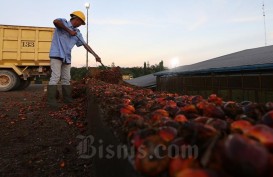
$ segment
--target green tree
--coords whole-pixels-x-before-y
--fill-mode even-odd
[[[71,80],[80,80],[84,78],[88,72],[88,70],[86,70],[86,67],[77,68],[75,67],[71,67]]]
[[[162,71],[164,70],[163,60],[161,60],[161,62],[159,64],[159,70]]]
[[[147,72],[147,70],[146,61],[145,63],[144,61],[144,65],[143,72],[145,76]]]

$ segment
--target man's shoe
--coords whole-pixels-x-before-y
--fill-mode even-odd
[[[66,104],[70,103],[74,102],[73,101],[71,94],[72,96],[72,89],[71,85],[62,85],[62,91],[64,102],[64,103],[68,103]]]
[[[57,85],[48,85],[47,90],[47,103],[49,107],[58,109],[60,106],[57,101],[57,91],[58,91],[57,89]]]

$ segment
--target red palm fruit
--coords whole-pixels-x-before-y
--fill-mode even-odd
[[[171,100],[169,100],[166,105],[167,105],[173,108],[177,107],[177,103],[175,101]]]
[[[172,107],[172,106],[165,105],[167,106],[164,106],[163,110],[164,109],[168,112],[170,117],[174,117],[180,110],[180,108],[176,106]]]
[[[164,141],[169,142],[173,140],[177,135],[178,132],[176,131],[178,130],[172,127],[160,127],[158,131],[158,134]]]
[[[149,100],[144,104],[146,109],[150,109],[153,105],[154,104],[154,100]]]
[[[169,160],[166,143],[158,135],[154,135],[154,136],[147,137],[143,143],[138,149],[135,160],[135,166],[136,170],[142,174],[150,176],[156,176],[167,170],[169,162]]]
[[[186,169],[192,168],[196,168],[200,167],[198,163],[195,159],[191,157],[184,159],[179,156],[178,156],[174,158],[173,157],[170,161],[169,168],[169,173],[170,177],[174,177],[180,172]]]
[[[162,109],[158,109],[154,111],[151,116],[151,120],[154,122],[158,121],[162,118],[165,117],[169,117],[169,114],[166,110]]]
[[[208,98],[208,102],[211,102],[215,104],[216,105],[221,106],[223,102],[222,99],[215,94],[211,94]]]
[[[202,96],[198,95],[193,97],[192,96],[191,102],[192,104],[196,104],[204,100]]]
[[[177,105],[177,107],[181,108],[182,107],[186,106],[187,104],[187,103],[180,101],[176,101]]]
[[[189,119],[193,119],[199,116],[199,112],[196,107],[196,106],[192,104],[188,104],[183,107],[180,107],[180,111],[179,111],[175,114],[183,114]]]
[[[238,114],[235,118],[235,120],[246,120],[250,122],[252,124],[256,124],[256,121],[253,119],[244,114]],[[226,120],[229,120],[227,119],[232,120],[230,123],[234,121],[234,119],[232,119],[228,117],[227,116]]]
[[[226,117],[225,120],[228,124],[231,124],[234,120],[228,117]]]
[[[141,137],[141,135],[136,133],[135,133],[133,137],[132,142],[136,150],[137,149],[138,149],[145,139],[147,137]]]
[[[217,175],[213,172],[208,170],[202,169],[192,169],[188,168],[188,169],[183,170],[176,175],[175,177],[217,177]]]
[[[187,102],[185,101],[189,100],[189,95],[183,95],[180,97],[183,102]]]
[[[219,134],[219,132],[213,127],[209,125],[199,123],[191,122],[187,124],[179,129],[179,135],[180,135],[184,138],[185,142],[187,142],[191,144],[196,145],[198,146],[199,154],[202,154],[203,152],[207,147],[209,143],[207,142],[209,141]]]
[[[245,133],[245,135],[251,138],[253,138],[257,140],[262,144],[266,146],[268,149],[272,151],[273,149],[273,129],[265,125],[261,124],[257,124],[248,129]]]
[[[134,132],[133,136],[132,134],[132,139],[130,143],[132,143],[137,150],[144,141],[147,137],[151,136],[156,135],[157,131],[154,129],[144,129]]]
[[[200,123],[205,124],[206,123],[208,119],[211,119],[208,117],[200,117],[202,116],[195,118],[193,121],[197,123]]]
[[[124,105],[127,105],[131,104],[131,100],[127,98],[124,98],[122,101]]]
[[[143,120],[145,119],[141,116],[137,114],[128,114],[130,115],[126,115],[124,116],[125,120],[124,124],[126,127],[128,123],[133,120]]]
[[[135,109],[133,105],[123,105],[120,109],[120,111],[121,115],[132,114],[135,112]]]
[[[198,113],[198,112],[195,105],[191,104],[189,104],[183,107],[181,107],[181,111],[187,113]]]
[[[133,139],[135,135],[137,132],[137,130],[136,129],[132,129],[128,131],[127,134],[127,142],[131,145],[133,143]]]
[[[273,128],[273,111],[270,111],[266,113],[262,118],[262,123],[272,128]]]
[[[184,159],[188,158],[193,156],[195,154],[189,154],[194,152],[192,151],[187,151],[187,147],[191,148],[189,143],[184,140],[184,138],[180,137],[175,138],[173,141],[170,142],[168,147],[170,157],[174,158],[178,156]]]
[[[137,108],[136,109],[135,115],[136,114],[144,115],[148,113],[148,109],[144,107],[139,107]]]
[[[243,113],[243,110],[241,106],[237,103],[233,101],[229,101],[225,103],[223,107],[223,109],[226,115],[229,116],[229,117],[234,119],[236,116]]]
[[[170,119],[166,121],[165,121],[163,125],[161,126],[167,126],[172,127],[176,129],[178,129],[180,126],[181,125],[177,122],[171,119]]]
[[[161,105],[163,106],[167,104],[165,103],[167,102],[165,98],[161,97],[159,98],[157,98],[156,101],[157,102]]]
[[[222,107],[216,106],[215,105],[210,103],[211,104],[207,104],[203,111],[203,116],[209,117],[216,118],[224,119],[225,118],[225,114],[223,110],[220,108]]]
[[[209,125],[213,127],[217,130],[224,133],[224,132],[227,133],[228,127],[228,125],[226,121],[219,119],[211,118],[207,120],[206,124]]]
[[[145,125],[144,118],[142,116],[135,114],[127,114],[129,115],[125,115],[125,117],[124,126],[128,129],[136,129],[143,128],[145,127],[144,123]]]
[[[172,119],[169,118],[171,117],[161,117],[157,122],[153,122],[155,127],[158,126],[156,127],[160,127],[165,126],[166,123],[172,120]]]
[[[247,131],[247,130],[253,126],[249,121],[245,120],[235,120],[237,121],[233,121],[230,125],[230,131],[233,133],[243,133]]]
[[[261,117],[264,113],[264,111],[261,105],[257,103],[255,103],[249,102],[249,103],[243,106],[243,110],[245,115],[250,118],[256,121],[259,120],[261,120],[262,117]]]
[[[259,143],[242,135],[238,134],[231,134],[233,135],[229,135],[224,144],[224,157],[226,158],[224,161],[224,166],[229,173],[233,176],[249,176],[256,177],[265,176],[268,171],[269,163],[269,153],[266,148]]]
[[[203,110],[207,104],[210,104],[205,100],[201,101],[196,104],[197,109],[198,109],[202,111],[203,111]]]
[[[175,116],[174,120],[177,122],[183,123],[188,122],[188,120],[185,115],[181,114],[179,114]]]
[[[112,92],[107,90],[104,92],[105,97],[106,96],[111,96],[112,94]]]

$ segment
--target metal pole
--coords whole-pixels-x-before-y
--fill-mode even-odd
[[[87,24],[86,22],[87,27],[86,38],[86,42],[88,46],[88,7],[86,7],[87,11]],[[86,51],[86,68],[88,71],[88,51]]]

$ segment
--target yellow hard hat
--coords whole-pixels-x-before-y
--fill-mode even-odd
[[[82,20],[83,21],[83,25],[85,25],[85,16],[83,12],[79,11],[75,11],[70,14],[71,17],[76,16]]]

